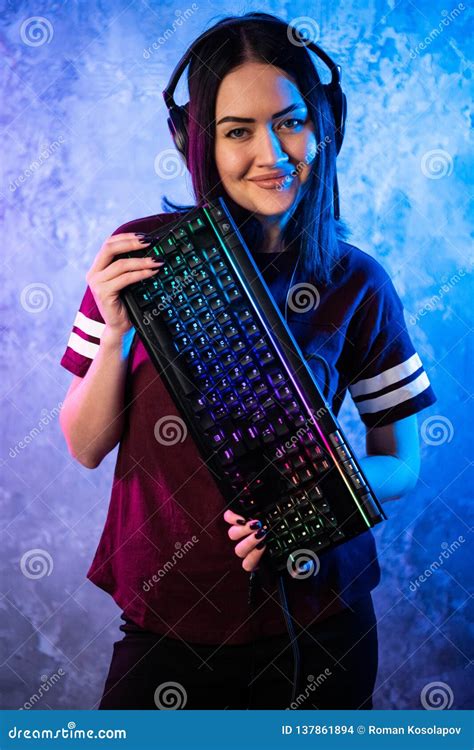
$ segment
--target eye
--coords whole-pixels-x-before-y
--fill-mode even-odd
[[[297,123],[297,125],[304,125],[304,121],[300,119],[295,118],[291,118],[282,122],[281,125],[285,125],[287,123]],[[296,126],[292,126],[292,127],[288,129],[292,129]]]
[[[232,138],[232,133],[241,132],[248,132],[246,128],[235,128],[227,133],[226,136],[227,138],[236,139],[240,139],[239,137],[235,138]]]

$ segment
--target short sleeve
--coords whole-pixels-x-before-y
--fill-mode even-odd
[[[63,367],[78,376],[84,377],[99,349],[101,336],[105,327],[105,322],[97,306],[90,287],[88,285],[74,319],[68,342],[60,363]]]
[[[105,322],[97,306],[91,290],[88,285],[85,292],[73,323],[67,346],[60,361],[63,367],[78,376],[84,377],[99,349],[101,337],[105,327]],[[121,225],[113,231],[112,235],[128,232],[147,232],[154,231],[162,225],[173,221],[180,213],[170,213],[168,214],[158,214],[133,220]]]
[[[362,306],[362,313],[358,329],[349,391],[364,424],[369,427],[384,426],[414,414],[435,403],[437,399],[421,360],[414,346],[406,326],[402,303],[388,274],[380,265],[376,263],[373,276]]]

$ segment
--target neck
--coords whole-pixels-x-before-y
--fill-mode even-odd
[[[259,252],[266,253],[271,253],[282,252],[287,249],[283,241],[282,232],[288,220],[286,216],[278,217],[259,217],[259,220],[262,225],[264,232],[264,238],[263,243]]]

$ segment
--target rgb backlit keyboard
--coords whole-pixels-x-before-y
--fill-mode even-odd
[[[266,557],[276,571],[296,563],[303,549],[318,554],[359,534],[386,518],[337,422],[318,387],[313,374],[279,310],[222,198],[216,202],[194,209],[146,237],[150,244],[140,251],[128,253],[128,257],[154,255],[165,262],[156,275],[124,289],[122,295],[133,324],[177,406],[230,508],[249,519],[259,519],[267,530]]]

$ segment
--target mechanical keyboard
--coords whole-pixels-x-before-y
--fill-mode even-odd
[[[165,263],[153,277],[130,285],[121,293],[132,323],[173,399],[230,509],[247,518],[259,519],[266,530],[266,557],[274,571],[294,568],[306,553],[317,554],[351,539],[387,518],[320,389],[293,335],[284,320],[222,197],[214,202],[193,209],[145,237],[144,250],[129,252],[125,257],[153,255]]]

